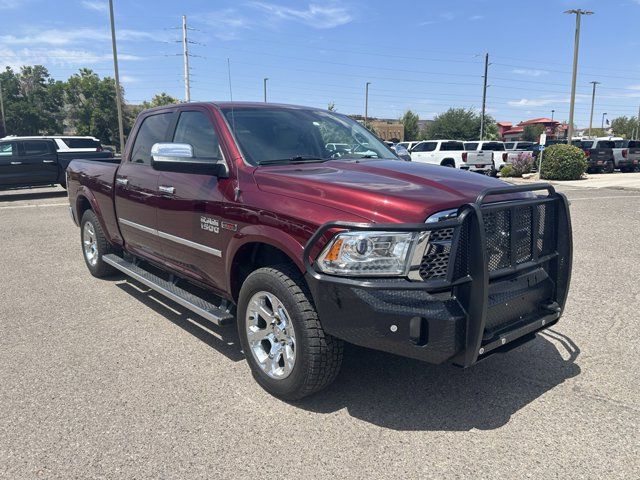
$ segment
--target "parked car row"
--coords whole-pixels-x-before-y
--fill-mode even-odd
[[[70,136],[40,137],[31,136],[27,137],[10,136],[0,139],[0,188],[12,188],[58,184],[66,188],[65,171],[71,160],[80,158],[89,160],[98,158],[113,157],[113,153],[103,150],[99,140],[93,137],[74,137]]]
[[[426,140],[401,142],[395,145],[406,148],[412,161],[468,170],[495,176],[507,165],[523,154],[530,155],[536,160],[542,147],[537,143],[526,141],[514,141],[510,142],[492,141]],[[573,139],[572,144],[585,152],[588,164],[587,173],[610,173],[617,169],[624,173],[638,170],[640,163],[640,140],[628,140],[618,137],[604,137],[592,138],[582,137]],[[545,147],[560,143],[567,143],[566,139],[553,139],[546,142]]]
[[[480,141],[466,142],[458,140],[428,140],[422,141],[402,142],[398,143],[409,151],[412,161],[416,162],[427,163],[481,173],[494,176],[522,152],[532,152],[532,142],[510,142],[508,146],[502,141]]]

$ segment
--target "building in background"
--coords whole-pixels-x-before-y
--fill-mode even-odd
[[[383,140],[397,142],[404,141],[404,126],[398,119],[392,119],[374,118],[370,117],[367,121],[373,129],[378,137]],[[348,115],[353,119],[361,123],[364,123],[364,117],[361,115]]]
[[[514,126],[511,122],[497,122],[500,138],[504,141],[518,141],[523,140],[523,136],[525,127],[530,125],[534,126],[539,125],[543,127],[548,139],[566,138],[568,129],[568,125],[548,118],[537,118],[523,121]]]

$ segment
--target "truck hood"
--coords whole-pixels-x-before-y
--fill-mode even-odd
[[[349,213],[377,223],[421,223],[431,214],[444,210],[456,208],[466,203],[473,202],[479,193],[488,188],[504,186],[504,182],[493,178],[452,168],[393,160],[371,160],[352,161],[335,160],[319,163],[258,167],[253,174],[259,188],[263,191],[312,202]]]

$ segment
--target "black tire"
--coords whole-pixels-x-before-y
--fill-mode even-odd
[[[92,210],[86,210],[82,217],[80,228],[81,246],[84,260],[87,267],[92,275],[97,278],[107,277],[116,273],[115,269],[103,261],[102,256],[113,252],[113,246],[107,241],[97,217]],[[94,234],[97,255],[94,263],[89,259],[85,249],[86,232],[85,225],[89,223],[92,227]]]
[[[606,173],[613,173],[615,168],[614,164],[612,161],[608,161],[606,165],[603,170]]]
[[[342,361],[344,345],[343,341],[325,333],[320,322],[310,293],[302,276],[298,270],[285,264],[272,267],[261,268],[251,273],[244,282],[240,290],[237,313],[237,326],[241,345],[255,380],[269,393],[284,400],[298,400],[324,388],[333,382],[339,372]],[[286,378],[274,379],[263,371],[250,348],[247,332],[247,310],[250,299],[257,293],[264,291],[274,295],[282,302],[286,309],[295,333],[295,362],[290,374]]]
[[[455,161],[451,159],[445,159],[441,164],[441,166],[452,168],[455,168]]]

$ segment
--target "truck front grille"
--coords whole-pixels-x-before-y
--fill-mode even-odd
[[[486,250],[489,273],[513,267],[532,261],[537,258],[555,251],[555,236],[554,232],[555,218],[555,203],[548,203],[511,207],[506,202],[504,208],[489,208],[482,212],[486,237]],[[430,232],[429,244],[422,259],[419,272],[422,280],[446,279],[453,242],[457,241],[457,252],[453,275],[454,280],[468,274],[467,270],[470,240],[466,222],[459,227],[457,238],[453,227]]]

